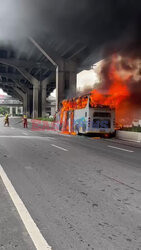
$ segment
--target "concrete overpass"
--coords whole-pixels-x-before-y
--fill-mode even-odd
[[[12,106],[15,107],[13,106],[21,107],[23,105],[22,102],[17,99],[12,98],[10,97],[11,98],[0,99],[0,106]]]
[[[12,98],[14,97],[4,95],[0,95],[0,107],[5,107],[9,109],[9,113],[14,116],[18,114],[23,114],[24,109],[22,101],[21,101],[18,99]]]
[[[116,2],[111,0],[105,1],[81,1],[81,4],[73,0],[69,2],[65,0],[58,1],[54,0],[45,1],[41,0],[36,6],[32,0],[30,1],[24,1],[23,6],[19,6],[13,1],[11,7],[9,1],[6,11],[8,21],[3,21],[3,27],[6,31],[0,44],[0,87],[9,94],[14,97],[18,97],[24,104],[24,110],[30,116],[33,112],[33,117],[44,116],[45,114],[46,99],[56,87],[57,109],[61,100],[67,97],[75,95],[76,89],[76,74],[82,70],[90,68],[92,64],[98,61],[111,53],[125,48],[128,42],[133,42],[133,40],[139,40],[140,22],[139,23],[140,13],[140,2],[128,1],[117,0]],[[10,13],[13,13],[14,19],[9,19]]]

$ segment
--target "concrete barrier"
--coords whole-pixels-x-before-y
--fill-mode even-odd
[[[118,130],[117,132],[116,130],[116,138],[124,140],[131,141],[140,142],[141,144],[141,133],[137,132],[123,131]]]
[[[28,122],[32,124],[31,130],[36,131],[45,131],[43,130],[52,131],[59,131],[59,123],[55,122],[45,121],[33,119],[28,119]]]

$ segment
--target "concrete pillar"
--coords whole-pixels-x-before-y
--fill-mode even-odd
[[[30,89],[25,90],[27,91],[27,116],[30,117],[31,117],[33,102],[33,93],[31,92],[34,92]]]
[[[68,73],[68,82],[67,87],[68,97],[72,98],[72,97],[76,96],[76,85],[77,71],[77,67],[76,63],[75,63],[71,61],[69,62],[67,62],[65,68]]]
[[[33,85],[33,116],[34,120],[36,118],[38,118],[38,105],[39,91],[39,85],[35,85],[37,84]]]
[[[35,78],[29,73],[26,70],[26,69],[19,67],[16,66],[16,69],[30,82],[33,86],[33,113],[32,111],[33,118],[37,118],[38,116],[38,102],[39,86],[39,81]],[[24,110],[26,109],[27,111],[27,106],[25,109],[25,103],[24,106]],[[28,92],[24,90],[25,88],[24,86],[23,90],[24,92]],[[17,85],[17,82],[16,83]],[[19,86],[19,83],[18,84]],[[21,89],[21,86],[20,87]]]
[[[74,97],[75,95],[76,97],[76,89],[77,85],[76,87],[77,81],[77,75],[76,71],[72,71],[70,72],[69,73],[69,86],[70,96]]]
[[[23,107],[21,107],[21,114],[23,114]]]
[[[43,82],[39,81],[39,87],[38,100],[38,117],[42,117],[42,83]]]
[[[11,105],[10,108],[10,115],[13,115],[13,109]]]
[[[16,114],[20,113],[18,111],[18,107],[16,107]]]
[[[16,80],[15,79],[15,83],[18,88],[20,88],[23,93],[27,93],[27,109],[25,106],[24,109],[27,110],[27,116],[30,117],[31,117],[33,105],[33,99],[32,101],[33,97],[33,93],[32,89],[29,89],[29,88],[25,86],[21,86],[19,82]],[[30,81],[33,80],[31,76],[31,79],[29,79]],[[22,99],[23,101],[23,97],[22,95]]]
[[[23,96],[23,113],[26,114],[27,114],[27,93],[24,93]]]
[[[61,62],[58,66],[56,70],[56,109],[58,110],[60,103],[63,99],[70,98],[74,97],[76,94],[76,82],[77,68],[75,63],[73,62]]]
[[[55,106],[51,106],[51,115],[54,116],[55,114],[55,110],[56,112]]]
[[[16,87],[14,89],[21,98],[22,96],[23,104],[23,113],[27,114],[27,93],[25,93],[21,90]]]
[[[48,82],[48,79],[44,79],[46,80],[42,81],[42,98],[41,96],[42,100],[42,117],[45,117],[46,115],[46,102],[47,104],[46,99],[46,90]]]
[[[63,99],[65,98],[65,94],[64,90],[65,86],[65,78],[64,71],[64,67],[63,63],[59,65],[56,69],[56,109],[57,111],[60,107],[60,104]]]

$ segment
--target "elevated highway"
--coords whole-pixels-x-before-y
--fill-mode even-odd
[[[114,1],[110,0],[106,1],[98,1],[84,0],[80,2],[63,0],[59,1],[59,5],[57,0],[41,1],[26,1],[22,3],[14,1],[11,3],[7,0],[3,3],[5,12],[1,12],[2,24],[2,39],[0,43],[0,87],[9,94],[22,100],[24,104],[24,110],[30,117],[33,112],[33,117],[44,116],[45,114],[46,99],[56,87],[56,108],[58,109],[60,101],[64,98],[74,96],[76,92],[76,74],[84,69],[88,69],[96,62],[114,52],[126,48],[127,43],[140,40],[140,1],[121,1],[123,0]]]
[[[11,98],[6,98],[4,99],[0,99],[0,106],[12,106],[21,107],[23,105],[21,101],[17,99]]]

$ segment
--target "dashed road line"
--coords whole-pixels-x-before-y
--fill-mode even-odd
[[[28,211],[23,202],[19,196],[11,182],[8,177],[1,165],[0,166],[0,175],[7,190],[18,212],[23,223],[37,250],[50,250],[52,249],[48,244],[44,237],[42,235],[39,229],[32,218]]]
[[[55,147],[64,151],[68,151],[68,150],[62,147],[52,144],[50,145],[54,147]]]
[[[116,147],[114,146],[108,145],[108,147],[115,149],[117,149],[123,151],[129,152],[133,153],[135,151],[125,149],[123,148]]]

